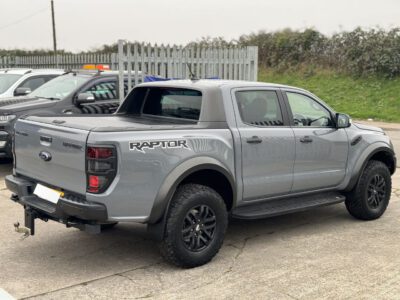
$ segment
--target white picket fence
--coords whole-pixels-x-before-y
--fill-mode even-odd
[[[31,68],[35,69],[56,68],[64,69],[68,70],[75,69],[81,69],[84,64],[105,64],[109,65],[114,70],[118,70],[118,53],[112,53],[110,54],[74,54],[38,56],[12,56],[0,57],[0,68]]]
[[[166,46],[154,46],[127,42],[123,40],[118,40],[118,67],[120,74],[119,78],[120,94],[122,95],[124,71],[128,72],[128,87],[130,91],[131,80],[137,84],[141,74],[144,75],[155,75],[167,78],[187,79],[193,77],[200,79],[209,78],[213,78],[256,81],[258,72],[258,47],[252,46],[243,48],[239,47],[229,48],[213,48]]]
[[[138,71],[148,74],[171,78],[190,78],[190,70],[199,78],[217,77],[224,79],[249,80],[253,81],[257,80],[258,47],[253,46],[242,48],[238,47],[232,48],[211,48],[167,46],[155,46],[133,43],[127,43],[121,40],[118,42],[118,60],[120,64],[119,69]]]
[[[85,64],[108,64],[112,70],[119,70],[120,89],[123,89],[123,82],[124,72],[128,73],[128,83],[130,91],[132,80],[136,85],[141,76],[154,75],[169,78],[183,79],[192,77],[199,78],[218,78],[223,79],[257,81],[258,68],[258,46],[220,48],[213,48],[149,45],[127,42],[123,40],[118,40],[118,53],[102,54],[82,54],[42,56],[0,57],[0,68],[43,68],[80,69]]]
[[[81,68],[83,64],[109,64],[112,70],[117,70],[122,62],[126,71],[128,68],[128,61],[131,62],[131,70],[137,69],[148,74],[170,77],[188,78],[189,74],[187,64],[189,64],[192,70],[199,78],[212,77],[219,77],[225,79],[257,80],[258,47],[252,46],[242,48],[238,47],[230,48],[193,48],[174,46],[155,46],[140,44],[132,44],[119,41],[122,52],[107,54],[78,54],[64,55],[0,57],[0,68],[10,68],[14,67],[23,68],[49,68],[76,69]]]

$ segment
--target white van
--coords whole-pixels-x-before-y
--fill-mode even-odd
[[[3,98],[17,96],[22,96],[26,95],[48,81],[66,72],[62,70],[52,69],[35,69],[11,68],[9,69],[0,69],[0,98]]]

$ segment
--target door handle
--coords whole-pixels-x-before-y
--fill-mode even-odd
[[[262,139],[260,137],[256,136],[252,136],[252,137],[247,139],[246,142],[250,144],[258,144],[262,142]]]
[[[313,139],[308,136],[303,136],[305,137],[300,138],[300,142],[303,143],[312,143],[313,141]]]

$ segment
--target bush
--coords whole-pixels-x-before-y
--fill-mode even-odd
[[[41,49],[34,50],[16,49],[14,49],[10,50],[0,49],[0,57],[5,56],[39,56],[52,55],[55,53],[51,50]],[[72,52],[67,52],[63,50],[58,50],[57,53],[61,55],[64,54],[69,54]]]
[[[329,37],[313,29],[307,29],[303,31],[296,31],[288,29],[274,32],[268,32],[262,31],[248,35],[241,36],[238,40],[226,41],[221,38],[205,38],[190,44],[205,47],[213,47],[217,45],[228,46],[236,45],[243,46],[259,46],[259,63],[261,68],[265,67],[285,71],[307,67],[320,69],[325,68],[358,76],[378,75],[388,77],[400,76],[400,28],[396,28],[389,31],[378,29],[365,30],[358,28],[349,32],[341,32]]]

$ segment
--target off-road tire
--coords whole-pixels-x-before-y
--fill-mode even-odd
[[[218,252],[223,242],[228,222],[228,215],[225,203],[220,195],[214,190],[206,186],[195,184],[186,184],[179,187],[173,197],[167,215],[164,237],[160,245],[160,250],[163,257],[169,262],[177,266],[185,268],[191,268],[205,264],[211,260]],[[211,226],[205,226],[206,222],[199,221],[214,219],[210,216],[211,212],[215,217],[215,225],[212,236],[207,244],[201,240],[200,243],[197,237],[202,234],[205,237],[205,232],[198,229],[196,224],[191,225],[188,221],[188,217],[199,216],[198,220],[193,222],[200,222],[203,229]],[[188,244],[189,239],[194,239],[201,245],[206,248],[192,250]],[[210,213],[207,218],[201,219],[201,215],[206,215],[205,210]],[[188,229],[192,232],[188,238],[186,233]],[[207,237],[211,232],[207,231]],[[204,214],[199,212],[204,210]],[[195,229],[190,229],[192,225]]]
[[[388,167],[383,163],[379,161],[371,160],[367,164],[356,185],[351,192],[347,193],[345,204],[348,211],[355,218],[363,220],[373,220],[382,216],[386,209],[389,203],[391,192],[391,176]],[[385,186],[385,193],[378,205],[376,207],[372,207],[368,200],[368,190],[373,182],[375,176],[379,176],[376,178],[382,178]],[[376,192],[375,189],[371,188],[372,190]]]

